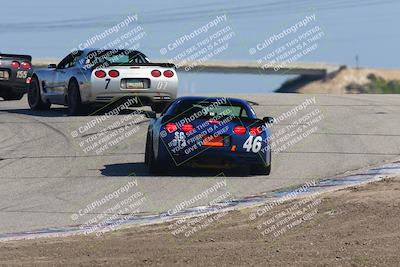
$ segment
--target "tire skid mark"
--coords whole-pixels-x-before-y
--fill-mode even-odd
[[[42,136],[44,137],[32,138],[34,139],[25,140],[21,142],[5,146],[0,147],[0,149],[5,149],[10,148],[16,146],[25,145],[26,143],[30,143],[34,141],[38,141],[47,137],[48,136]],[[16,137],[15,136],[9,139],[11,139],[11,140]],[[13,151],[15,151],[14,149]]]
[[[141,121],[137,123],[131,124],[125,124],[118,127],[113,128],[108,130],[105,130],[104,133],[112,132],[119,129],[124,128],[129,125],[139,125],[149,122],[149,120],[143,120],[145,121]],[[86,134],[80,136],[81,138],[95,135],[101,133],[101,131],[99,131],[95,132]]]
[[[63,137],[63,139],[68,143],[66,144],[71,145],[71,141],[68,135],[65,134],[65,133],[58,129],[54,127],[49,123],[42,121],[31,116],[25,116],[21,114],[9,113],[2,111],[0,111],[0,114],[3,113],[19,118],[22,118],[27,120],[35,124],[39,124],[44,126],[47,128]]]
[[[19,142],[6,146],[0,147],[0,150],[4,150],[9,148],[13,148],[11,150],[5,151],[1,151],[2,154],[5,153],[5,158],[8,159],[15,159],[13,158],[21,159],[26,157],[26,155],[21,156],[17,157],[12,157],[6,156],[12,154],[21,150],[24,145],[46,138],[49,134],[44,134],[39,137],[26,140],[26,135],[22,135],[21,139],[24,141]],[[62,132],[46,123],[36,119],[20,114],[10,113],[2,111],[0,111],[0,114],[7,114],[5,115],[13,116],[19,119],[27,120],[32,124],[36,125],[37,124],[43,125],[47,128],[51,129],[52,131],[50,132],[55,132],[62,135],[64,139],[67,139],[67,142],[70,146],[70,142],[66,136]],[[11,139],[12,140],[21,136],[21,131],[11,131],[15,134],[14,135]]]
[[[6,164],[0,166],[0,169],[4,169],[3,168],[8,166],[20,160],[21,159],[16,158],[18,159],[11,160],[13,159],[0,159],[0,161],[7,160],[9,160],[9,162],[5,163]]]

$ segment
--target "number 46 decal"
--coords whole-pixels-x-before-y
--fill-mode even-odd
[[[244,150],[245,148],[247,153],[248,152],[252,151],[253,153],[257,153],[261,150],[262,144],[262,138],[261,136],[257,136],[255,137],[251,135],[246,141],[243,146]]]

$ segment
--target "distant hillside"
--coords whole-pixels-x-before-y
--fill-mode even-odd
[[[371,69],[363,68],[359,69],[351,68],[344,68],[334,73],[322,79],[321,79],[310,76],[302,76],[285,82],[276,92],[299,93],[311,93],[334,94],[359,93],[400,93],[400,70],[376,69]]]

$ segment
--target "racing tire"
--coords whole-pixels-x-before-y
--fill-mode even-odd
[[[7,101],[18,100],[22,99],[22,98],[24,94],[25,93],[18,93],[8,92],[3,95],[2,94],[3,99]]]
[[[161,164],[160,160],[156,159],[154,154],[154,150],[152,144],[152,142],[151,141],[149,145],[146,144],[147,162],[148,170],[150,174],[158,175],[162,175],[166,174],[169,170],[169,166],[167,163],[163,162]],[[146,153],[145,155],[145,162],[146,160]]]
[[[151,139],[150,132],[148,131],[146,140],[145,153],[145,164],[148,165],[149,165],[150,153],[150,145]]]
[[[256,175],[269,175],[271,171],[271,165],[265,166],[267,165],[261,164],[263,165],[256,165],[251,167],[251,174]]]
[[[74,81],[73,81],[69,83],[67,95],[68,114],[69,116],[80,115],[83,111],[83,105],[81,99],[80,92],[78,84]]]
[[[41,96],[39,81],[34,76],[31,81],[30,85],[28,89],[28,103],[32,111],[33,110],[46,110],[50,108],[51,104],[52,103],[44,102],[42,101]]]
[[[162,174],[161,168],[160,167],[155,158],[153,149],[152,148],[149,152],[148,158],[148,162],[147,164],[149,173],[152,174]]]
[[[263,164],[259,164],[251,166],[250,169],[251,174],[256,175],[269,175],[271,172],[271,168],[272,160],[271,162],[272,157],[272,153],[270,149],[269,150],[269,165]]]
[[[152,111],[153,111],[157,113],[162,113],[168,104],[168,102],[161,102],[159,103],[153,103],[151,106]]]

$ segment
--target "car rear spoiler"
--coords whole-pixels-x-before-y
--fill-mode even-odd
[[[157,67],[172,68],[176,69],[176,68],[175,64],[169,63],[139,63],[135,64],[131,63],[116,63],[114,64],[112,63],[108,65],[111,66],[150,66]]]
[[[245,123],[249,123],[255,125],[260,125],[265,123],[262,119],[258,118],[238,117],[234,117],[229,121],[234,121],[239,123],[241,124]],[[183,114],[182,112],[182,114],[175,116],[169,115],[165,115],[163,121],[164,122],[179,121],[192,115]],[[213,116],[204,116],[206,117],[201,117],[199,118],[206,119],[212,119],[215,117]],[[221,117],[221,120],[225,119],[223,118],[225,117]]]
[[[32,60],[32,57],[30,55],[26,55],[10,54],[0,54],[0,59],[3,58],[13,58],[11,59],[15,58],[24,59],[30,61]]]

